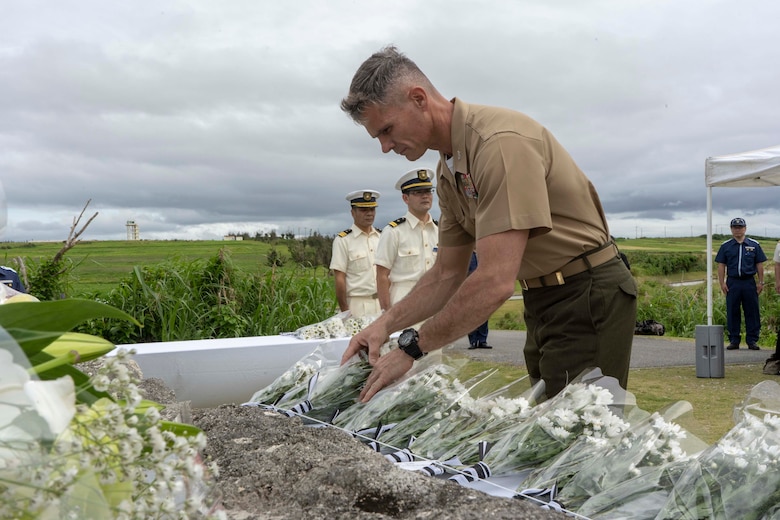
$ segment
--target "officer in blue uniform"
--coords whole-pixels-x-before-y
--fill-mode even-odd
[[[19,292],[24,293],[27,291],[23,285],[17,272],[13,269],[9,267],[4,266],[0,266],[0,282],[13,289]]]
[[[760,330],[759,296],[764,287],[764,273],[763,264],[767,259],[759,243],[745,235],[747,222],[742,218],[734,218],[731,222],[732,237],[721,245],[715,259],[718,264],[718,279],[721,290],[726,295],[727,317],[727,326],[730,342],[726,349],[731,350],[739,349],[741,338],[741,306],[745,316],[746,340],[749,350],[759,350],[758,342]]]

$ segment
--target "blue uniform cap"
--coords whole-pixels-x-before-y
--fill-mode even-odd
[[[744,219],[742,218],[735,218],[731,220],[731,222],[730,226],[733,227],[745,227],[746,223]]]

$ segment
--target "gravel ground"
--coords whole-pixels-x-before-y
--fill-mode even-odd
[[[253,407],[223,405],[213,409],[192,410],[193,422],[208,435],[208,445],[203,455],[206,462],[215,461],[220,469],[216,487],[222,496],[222,504],[231,520],[344,518],[361,520],[395,519],[545,519],[566,518],[563,514],[546,511],[535,505],[520,500],[494,497],[447,482],[396,468],[381,456],[350,436],[334,428],[313,429],[302,425],[299,420]]]

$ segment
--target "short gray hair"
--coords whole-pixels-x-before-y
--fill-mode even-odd
[[[432,89],[430,82],[413,61],[398,51],[395,46],[389,45],[375,53],[362,63],[353,77],[348,94],[341,102],[341,109],[351,117],[356,123],[363,123],[363,111],[369,106],[379,104],[387,104],[396,92],[396,86],[416,82]]]

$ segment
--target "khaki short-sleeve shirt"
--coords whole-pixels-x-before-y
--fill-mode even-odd
[[[417,282],[426,271],[432,267],[435,261],[438,247],[438,227],[429,216],[428,222],[422,222],[408,211],[405,216],[405,221],[394,225],[387,225],[382,231],[374,264],[390,269],[389,277],[390,283],[411,282]]]
[[[333,242],[330,269],[346,273],[347,297],[362,296],[373,296],[377,293],[376,284],[376,272],[374,264],[375,255],[380,237],[380,233],[373,227],[368,235],[353,224],[350,233],[338,233]]]
[[[529,279],[555,272],[574,258],[607,242],[610,238],[605,216],[595,188],[566,151],[545,127],[522,113],[502,108],[467,104],[455,98],[452,125],[452,171],[447,165],[446,157],[442,154],[437,169],[437,191],[441,212],[439,241],[441,247],[468,245],[483,237],[510,230],[530,230],[530,237],[517,279]]]

